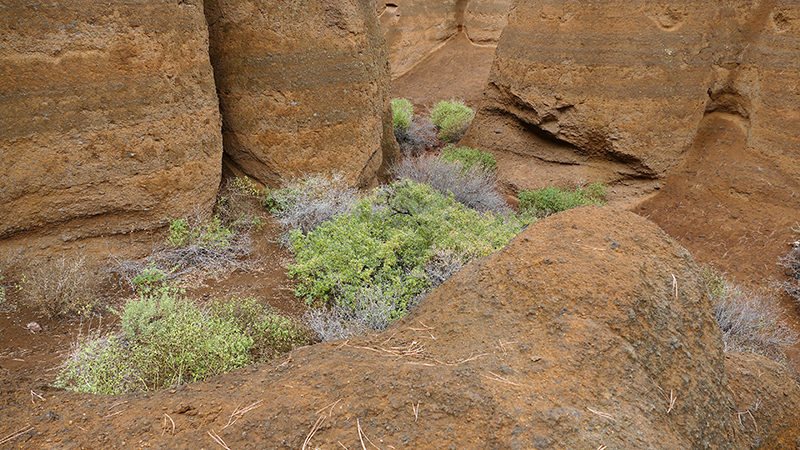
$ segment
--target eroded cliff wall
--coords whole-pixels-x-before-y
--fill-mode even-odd
[[[342,171],[353,184],[364,186],[375,184],[377,176],[397,154],[389,105],[389,77],[388,56],[372,0],[349,0],[298,2],[275,0],[242,1],[234,0],[205,0],[211,39],[210,51],[223,117],[223,136],[225,152],[232,166],[265,184],[275,186],[285,179],[311,172]]]
[[[600,1],[589,4],[548,0],[543,1],[517,0],[499,45],[482,106],[464,143],[493,151],[499,159],[501,177],[511,188],[533,188],[552,183],[567,184],[597,180],[608,182],[661,178],[681,164],[698,131],[702,118],[711,113],[737,116],[745,127],[751,152],[779,164],[785,175],[797,174],[798,132],[798,74],[800,51],[795,44],[800,33],[800,6],[790,1],[689,1],[672,3]]]
[[[167,217],[179,217],[195,210],[210,209],[219,186],[222,149],[218,104],[207,50],[208,36],[201,0],[111,0],[103,2],[67,0],[56,3],[34,0],[10,0],[0,5],[0,163],[4,175],[0,179],[0,260],[13,257],[31,258],[36,252],[65,249],[78,239],[119,234],[163,226]]]

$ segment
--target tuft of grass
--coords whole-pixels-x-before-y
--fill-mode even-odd
[[[776,299],[754,291],[745,289],[725,279],[711,268],[703,268],[703,279],[712,302],[715,319],[723,333],[724,351],[739,352],[750,351],[785,364],[785,351],[798,342],[798,335],[780,321],[784,313]]]
[[[404,131],[408,130],[412,122],[414,112],[412,103],[408,99],[402,98],[395,98],[390,101],[393,113],[393,122],[394,128]]]
[[[275,313],[252,299],[234,299],[228,303],[217,302],[210,308],[202,308],[173,288],[165,286],[143,295],[127,304],[120,314],[121,331],[103,336],[94,336],[78,343],[57,377],[56,385],[80,392],[103,394],[117,394],[139,390],[151,390],[200,380],[256,362],[270,359],[278,353],[309,342],[309,336],[298,323]]]
[[[88,317],[98,312],[102,305],[98,297],[101,286],[107,279],[107,275],[97,267],[90,267],[83,256],[61,256],[30,267],[24,272],[20,282],[21,296],[21,303],[40,312],[48,318],[63,316],[78,315]]]
[[[796,242],[793,245],[792,249],[787,255],[787,256],[780,259],[778,264],[786,269],[786,274],[789,279],[785,281],[778,282],[778,286],[788,295],[793,299],[798,306],[800,306],[800,243]]]
[[[457,203],[452,196],[443,195],[426,185],[407,180],[402,180],[375,190],[372,195],[358,202],[352,212],[336,216],[305,235],[298,229],[290,234],[291,249],[295,252],[296,263],[289,266],[289,274],[300,282],[295,295],[305,298],[308,304],[346,307],[356,310],[367,288],[379,286],[384,295],[392,300],[390,320],[404,316],[414,299],[431,285],[424,268],[434,259],[437,250],[449,250],[464,258],[464,263],[471,259],[487,255],[507,244],[525,225],[517,216],[499,217],[490,213],[482,214]]]
[[[278,217],[279,224],[287,230],[299,230],[303,233],[308,233],[324,222],[351,211],[358,199],[358,190],[347,184],[342,173],[334,173],[329,175],[322,174],[306,175],[299,179],[288,182],[281,188],[270,192],[269,205],[272,213]]]
[[[458,142],[464,135],[467,131],[476,113],[460,101],[454,100],[437,102],[430,116],[432,122],[439,130],[439,138],[446,142]]]
[[[573,190],[562,189],[557,187],[551,186],[532,191],[528,190],[523,190],[518,193],[518,203],[520,211],[530,213],[538,217],[544,217],[562,211],[585,205],[605,205],[606,189],[604,185],[598,182],[589,185],[584,188],[580,188]]]
[[[508,214],[509,208],[499,191],[499,187],[493,172],[484,169],[482,165],[477,163],[467,169],[461,160],[457,159],[449,161],[445,158],[426,155],[418,158],[404,158],[392,169],[399,179],[405,179],[424,184],[445,195],[452,195],[454,200],[472,209],[482,212],[492,212],[502,215]]]

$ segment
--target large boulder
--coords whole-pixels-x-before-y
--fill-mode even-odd
[[[40,252],[59,251],[84,238],[114,235],[163,226],[168,218],[211,208],[219,185],[222,150],[219,110],[207,48],[208,36],[201,0],[65,1],[11,0],[0,5],[0,163],[3,175],[0,179],[0,262],[19,257],[31,262]]]
[[[800,140],[796,131],[800,115],[796,96],[800,51],[794,43],[800,31],[800,6],[789,0],[755,3],[743,0],[731,2],[693,0],[668,4],[641,0],[628,2],[602,1],[586,4],[577,2],[518,0],[510,13],[509,24],[500,41],[482,105],[463,143],[492,151],[497,156],[501,178],[512,188],[537,188],[549,183],[572,184],[585,180],[612,181],[658,179],[681,163],[706,113],[722,113],[740,116],[748,130],[748,146],[781,165],[787,173],[796,173]]]
[[[389,104],[389,77],[388,56],[372,0],[349,0],[294,2],[275,0],[239,1],[235,0],[204,0],[211,39],[210,51],[223,117],[223,138],[227,161],[234,168],[265,184],[274,186],[287,179],[309,172],[342,171],[351,184],[365,186],[375,184],[377,175],[396,156],[397,150]]]
[[[232,448],[367,448],[370,441],[379,448],[524,448],[749,449],[791,443],[800,393],[784,370],[762,358],[737,357],[728,365],[699,271],[688,252],[650,222],[634,214],[611,208],[584,207],[555,215],[534,224],[502,250],[473,263],[428,295],[410,315],[377,335],[304,347],[270,364],[254,366],[190,386],[155,393],[102,397],[46,391],[47,402],[31,405],[29,387],[14,380],[4,411],[8,432],[28,430],[20,446],[44,445],[44,439],[62,443],[60,448],[98,447],[112,435],[116,442],[146,442],[155,448],[210,448],[221,442]],[[80,429],[63,423],[80,423]]]

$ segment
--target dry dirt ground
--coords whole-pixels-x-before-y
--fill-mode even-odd
[[[226,448],[213,436],[229,423],[238,422],[225,428],[225,439],[239,443],[231,448],[260,448],[248,437],[271,432],[268,427],[287,411],[268,409],[258,404],[261,389],[289,366],[299,366],[313,352],[322,352],[343,344],[326,344],[300,349],[271,363],[239,370],[222,378],[157,393],[139,393],[124,397],[102,398],[57,391],[47,385],[54,379],[56,366],[80,333],[98,329],[100,322],[48,321],[31,310],[19,309],[0,313],[0,411],[8,418],[0,421],[0,448]],[[789,251],[787,244],[797,238],[790,228],[800,221],[796,211],[779,204],[753,204],[730,192],[758,189],[769,176],[769,164],[752,160],[743,149],[743,134],[735,119],[723,116],[709,116],[684,167],[667,178],[655,195],[633,208],[635,212],[655,222],[693,254],[698,263],[711,264],[743,283],[770,290],[770,280],[784,276],[775,262]],[[457,36],[393,83],[393,96],[410,98],[418,111],[425,111],[440,99],[459,98],[476,107],[492,62],[493,48],[474,46],[462,36]],[[301,315],[304,307],[294,298],[282,264],[289,255],[274,242],[274,229],[268,229],[258,245],[257,256],[262,258],[261,269],[250,273],[238,272],[223,280],[206,279],[189,293],[200,298],[237,294],[258,296],[279,309],[293,315]],[[393,423],[355,422],[355,418],[369,416],[371,411],[347,410],[348,405],[336,402],[337,396],[330,393],[318,399],[301,394],[294,400],[298,406],[318,405],[323,413],[292,424],[282,422],[281,429],[294,428],[304,437],[314,426],[316,417],[328,416],[321,429],[340,419],[363,427],[381,449],[380,437]],[[348,367],[323,369],[354,371],[361,380],[381,375],[369,371],[376,349],[408,344],[412,342],[373,342],[366,338],[358,344],[373,350],[351,349],[352,364]],[[418,399],[385,399],[379,406],[417,415]],[[269,420],[260,424],[247,420],[247,413],[235,414],[252,405]],[[460,405],[449,405],[446,398],[440,398],[437,410],[426,412],[445,416]],[[418,386],[418,395],[424,401],[443,387],[434,385]],[[787,319],[798,331],[798,309],[786,300]],[[506,350],[501,340],[491,357],[500,367]],[[424,442],[424,433],[406,436],[409,449]],[[43,333],[31,334],[24,326],[34,320],[45,326]],[[412,381],[425,366],[403,369],[403,378]],[[284,448],[301,448],[303,437],[284,440]],[[494,424],[486,424],[488,433],[502,426],[502,417]],[[800,368],[797,349],[789,363],[796,369]],[[466,376],[472,366],[454,370],[457,376]],[[309,378],[298,381],[315,385],[326,381]],[[77,429],[86,435],[77,443],[72,437]],[[361,448],[358,440],[350,439],[346,448]],[[208,433],[182,433],[188,429],[208,429]],[[103,327],[113,326],[113,317],[104,317]],[[418,324],[416,334],[426,334],[426,324]],[[284,395],[291,400],[291,385]],[[715,168],[715,174],[709,177],[708,168]],[[440,432],[458,433],[456,428]]]

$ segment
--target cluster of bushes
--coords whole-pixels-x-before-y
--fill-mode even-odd
[[[56,385],[81,392],[105,394],[117,394],[139,390],[151,390],[203,379],[270,358],[278,353],[309,342],[309,337],[303,326],[262,306],[255,299],[236,299],[217,302],[203,309],[176,289],[163,285],[139,296],[125,305],[120,313],[121,328],[119,332],[92,338],[80,342],[58,375]]]
[[[590,205],[605,205],[606,190],[605,186],[598,182],[590,184],[588,186],[570,190],[551,186],[536,190],[523,190],[518,193],[518,206],[520,210],[528,212],[538,217],[545,217],[554,213],[581,206]]]
[[[420,117],[415,119],[413,106],[409,100],[401,98],[391,99],[395,136],[403,152],[408,155],[417,156],[427,149],[436,147],[439,140],[446,142],[458,142],[463,137],[470,125],[475,115],[474,111],[459,101],[454,100],[438,102],[431,112],[429,117]]]

